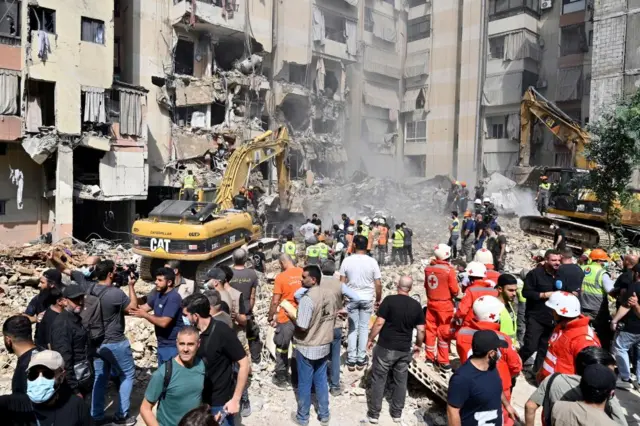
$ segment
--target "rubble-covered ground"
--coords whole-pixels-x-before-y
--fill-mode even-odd
[[[395,292],[395,283],[401,275],[413,276],[414,290],[426,302],[423,285],[424,269],[435,244],[447,241],[449,218],[443,211],[448,181],[443,178],[430,180],[420,179],[399,183],[389,180],[362,178],[356,182],[345,184],[318,180],[310,185],[295,181],[295,203],[309,216],[314,212],[319,214],[326,228],[340,220],[340,214],[344,212],[355,218],[382,213],[395,223],[406,222],[414,231],[413,244],[414,264],[405,266],[382,266],[383,290],[385,295]],[[29,301],[37,292],[37,278],[46,267],[46,254],[53,248],[45,243],[27,247],[0,247],[0,323],[14,313],[23,312]],[[265,350],[261,366],[252,373],[250,392],[253,414],[240,423],[247,426],[262,426],[266,424],[289,424],[290,413],[295,410],[296,400],[293,390],[279,390],[271,382],[274,363]],[[143,319],[126,317],[126,333],[131,342],[137,370],[131,409],[136,415],[150,374],[156,367],[156,340],[152,325]],[[366,416],[366,398],[362,372],[348,372],[343,365],[341,378],[345,391],[340,397],[330,397],[331,425],[356,425]],[[524,235],[520,230],[515,212],[496,203],[505,213],[498,219],[508,239],[507,271],[513,272],[532,267],[531,256],[548,247],[549,243],[537,238]],[[417,381],[410,377],[409,391],[402,421],[407,425],[446,425],[445,405],[431,394]],[[56,245],[55,253],[73,267],[81,264],[85,256],[96,254],[113,259],[122,264],[138,261],[126,245],[115,245],[99,239],[88,244],[69,241]],[[261,277],[255,312],[262,329],[263,341],[266,333],[266,314],[272,291],[271,279],[278,271],[277,261],[267,264],[267,273]],[[8,394],[16,358],[0,346],[0,394]],[[533,389],[521,376],[514,391],[512,403],[523,417],[525,403]],[[512,189],[498,189],[504,199],[516,198],[521,201],[527,194],[514,194]],[[139,296],[146,295],[152,288],[151,284],[140,281],[135,285]],[[380,421],[381,425],[393,425],[385,402]],[[622,391],[617,393],[620,398],[629,398],[632,393]],[[111,388],[110,397],[115,396],[115,388]]]

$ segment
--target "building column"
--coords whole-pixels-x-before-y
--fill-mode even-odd
[[[60,144],[57,153],[56,182],[55,211],[55,225],[53,235],[53,242],[64,238],[71,237],[73,232],[73,151],[71,147]]]

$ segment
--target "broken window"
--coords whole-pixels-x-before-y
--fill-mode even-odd
[[[244,40],[232,39],[223,39],[225,40],[220,40],[214,50],[214,67],[223,69],[224,70],[229,70],[233,69],[235,63],[246,58],[245,53],[245,45]],[[251,50],[255,52],[253,44]]]
[[[298,84],[306,86],[306,79],[307,65],[289,64],[289,82]]]
[[[328,98],[333,98],[334,94],[338,91],[339,86],[339,82],[338,77],[335,71],[327,70],[326,69],[326,73],[324,81],[324,96]]]
[[[373,32],[374,25],[373,16],[373,9],[370,7],[366,6],[365,8],[364,23],[364,30],[369,32]]]
[[[20,2],[11,0],[0,0],[0,17],[4,17],[0,21],[0,44],[19,45],[20,41]]]
[[[489,39],[489,43],[490,59],[498,59],[503,60],[504,58],[505,40],[506,36],[499,36],[497,37],[493,37]]]
[[[410,121],[406,123],[406,127],[405,140],[406,143],[427,143],[426,134],[427,125],[426,120],[421,120],[419,121]]]
[[[427,0],[409,0],[409,7],[414,7],[422,5],[427,3]]]
[[[84,41],[91,42],[99,44],[104,44],[104,22],[99,20],[83,17],[81,17],[81,40]]]
[[[586,2],[585,0],[563,0],[562,13],[565,14],[576,12],[585,10]]]
[[[0,69],[0,115],[19,115],[20,111],[20,71]]]
[[[180,38],[179,38],[174,51],[174,61],[175,73],[177,74],[194,75],[194,52],[195,46],[194,42]]]
[[[409,42],[418,40],[426,38],[430,36],[431,15],[427,15],[420,17],[408,20],[408,26],[407,30]]]
[[[426,177],[426,155],[409,155],[405,157],[406,173],[408,177]]]
[[[41,127],[51,127],[55,126],[55,82],[51,82],[29,79],[26,87],[27,109],[25,123],[27,132],[33,132],[38,133]]]
[[[588,52],[589,48],[585,28],[585,23],[578,24],[564,27],[561,28],[561,35],[560,54],[563,56]]]
[[[336,122],[335,120],[325,119],[321,118],[313,119],[312,125],[314,133],[320,134],[324,134],[333,132],[335,128]]]
[[[0,200],[0,215],[6,215],[6,204],[8,200]]]
[[[189,127],[207,127],[204,122],[205,116],[206,118],[207,106],[205,105],[197,105],[199,106],[194,106],[176,107],[174,115],[174,123],[182,127],[184,126]]]
[[[42,30],[51,34],[55,34],[56,30],[56,14],[55,10],[49,9],[43,7],[35,6],[29,6],[29,10],[30,30]]]
[[[346,43],[346,20],[344,17],[327,13],[323,11],[325,24],[325,35],[327,39],[335,41],[341,43]]]
[[[518,14],[524,12],[529,12],[536,17],[539,13],[539,6],[540,0],[489,0],[489,8],[488,12],[490,21]]]
[[[508,115],[503,116],[495,116],[486,118],[487,131],[487,139],[502,139],[507,138],[506,129],[507,129]]]

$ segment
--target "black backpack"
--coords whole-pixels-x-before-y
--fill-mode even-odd
[[[106,287],[97,297],[93,292],[96,286],[96,283],[92,283],[89,287],[85,295],[83,312],[80,315],[82,320],[82,324],[87,331],[92,344],[96,346],[100,345],[105,336],[105,329],[101,305],[101,299],[107,291]]]
[[[163,382],[162,390],[158,400],[158,403],[166,398],[166,394],[170,383],[172,374],[172,370],[173,358],[170,359],[164,363],[165,370],[165,374]]]

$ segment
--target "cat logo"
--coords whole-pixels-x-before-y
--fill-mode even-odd
[[[151,238],[150,243],[150,250],[156,252],[154,251],[163,252],[169,252],[169,246],[172,240],[168,239],[156,238]]]

